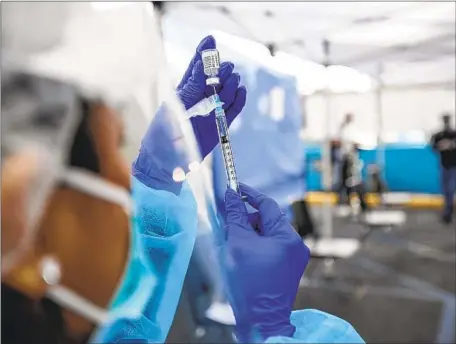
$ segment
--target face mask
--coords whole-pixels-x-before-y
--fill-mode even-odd
[[[94,343],[115,342],[122,340],[146,339],[155,342],[163,342],[172,323],[195,240],[197,224],[196,202],[189,186],[185,182],[179,195],[165,191],[148,188],[133,178],[133,203],[127,191],[87,172],[72,169],[66,172],[63,181],[67,186],[122,207],[127,213],[131,214],[130,251],[124,274],[110,305],[105,309],[95,305],[59,283],[60,271],[57,260],[44,260],[42,272],[43,278],[49,285],[45,296],[59,305],[89,320],[97,325],[90,341]]]
[[[132,314],[141,311],[123,302],[126,294],[135,296],[140,301],[147,297],[140,292],[146,290],[150,293],[154,290],[156,282],[154,273],[149,269],[143,259],[141,243],[137,235],[137,220],[130,194],[126,190],[85,171],[76,169],[66,170],[61,179],[66,186],[97,198],[120,206],[131,217],[130,240],[130,247],[129,254],[122,283],[117,293],[122,297],[113,304],[116,310],[121,310],[129,309]],[[44,260],[42,267],[42,277],[50,286],[46,292],[46,296],[61,306],[78,314],[96,324],[102,324],[109,318],[115,315],[115,311],[111,312],[95,305],[62,285],[59,285],[60,269],[57,261],[53,260],[48,261]]]
[[[110,307],[108,319],[93,336],[90,342],[94,343],[146,339],[150,342],[164,342],[173,320],[195,241],[197,224],[196,202],[189,186],[185,182],[179,194],[161,190],[156,190],[145,186],[136,179],[132,178],[133,199],[136,205],[132,225],[133,235],[135,239],[133,249],[142,253],[135,252],[137,259],[130,262],[121,285]],[[146,283],[137,283],[142,277],[143,281],[148,274],[154,276],[155,284],[153,289]]]

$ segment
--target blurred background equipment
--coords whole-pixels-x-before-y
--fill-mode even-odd
[[[230,133],[239,181],[245,182],[277,200],[311,249],[313,258],[303,278],[295,308],[315,308],[330,312],[351,322],[367,342],[424,342],[447,343],[455,341],[455,225],[445,226],[438,222],[442,205],[439,157],[429,144],[430,137],[441,128],[441,114],[446,112],[455,117],[455,2],[371,2],[367,3],[265,2],[167,2],[162,23],[166,51],[177,80],[182,73],[196,43],[208,33],[215,36],[222,59],[234,61],[248,92],[246,107],[230,128]],[[220,311],[216,328],[213,320],[207,320],[207,308],[213,309],[215,298],[229,308],[224,300],[224,292],[216,277],[188,277],[186,281],[198,290],[181,309],[198,309],[198,325],[189,332],[199,333],[198,340],[179,334],[187,320],[196,317],[188,314],[176,322],[168,341],[217,342],[209,333],[229,333],[230,319],[229,312]],[[358,197],[349,196],[357,210],[363,204],[369,211],[356,215],[343,204],[337,205],[340,186],[346,184],[343,168],[346,149],[357,143],[356,162],[349,170],[357,175]],[[211,177],[216,201],[220,210],[226,183],[221,154],[217,150],[202,165]],[[211,271],[216,264],[201,258],[200,271]],[[201,241],[201,253],[208,246]],[[349,116],[351,125],[343,125]]]

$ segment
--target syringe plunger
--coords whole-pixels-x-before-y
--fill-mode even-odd
[[[207,85],[214,86],[219,84],[220,80],[218,76],[220,65],[220,61],[219,54],[217,49],[209,49],[202,52],[202,60],[204,68],[204,72],[207,77],[206,82]]]

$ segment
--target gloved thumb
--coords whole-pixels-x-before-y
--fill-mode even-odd
[[[248,220],[248,213],[245,205],[243,200],[242,200],[241,196],[231,189],[227,188],[225,195],[225,202],[226,224],[227,226],[235,224],[244,227],[248,227],[249,223]]]
[[[204,97],[204,93],[206,86],[206,77],[204,73],[204,69],[202,61],[198,61],[193,65],[192,75],[177,93],[184,106],[186,110],[187,110],[197,103]]]

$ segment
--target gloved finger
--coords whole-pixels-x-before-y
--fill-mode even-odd
[[[248,220],[250,225],[256,230],[258,230],[260,226],[260,219],[258,211],[253,213],[249,213],[248,216]]]
[[[225,194],[225,203],[226,225],[230,229],[232,224],[248,228],[248,213],[245,205],[243,200],[240,195],[228,187]],[[231,233],[226,233],[229,235]]]
[[[225,110],[231,106],[235,98],[240,81],[240,77],[238,73],[233,73],[226,81],[223,85],[221,90],[219,94],[220,98],[223,103],[223,107]]]
[[[267,227],[269,225],[276,222],[283,214],[283,213],[278,204],[271,198],[248,186],[244,184],[240,183],[240,190],[243,196],[246,196],[248,202],[251,206],[259,211],[259,215],[263,226]]]
[[[190,108],[203,98],[206,85],[206,79],[205,75],[202,61],[197,61],[194,66],[192,71],[192,75],[186,83],[178,93],[179,97],[187,111]]]
[[[228,126],[230,125],[237,116],[241,112],[244,107],[246,103],[247,90],[244,86],[240,86],[237,90],[235,98],[232,104],[225,112],[226,117]]]
[[[215,49],[216,47],[216,42],[213,36],[209,35],[201,40],[192,59],[177,88],[177,90],[180,90],[187,82],[189,78],[191,78],[194,65],[199,61],[203,61],[201,59],[201,52],[207,49]]]
[[[234,64],[230,62],[224,62],[220,64],[219,75],[220,83],[223,85],[226,81],[233,73],[234,68]]]

